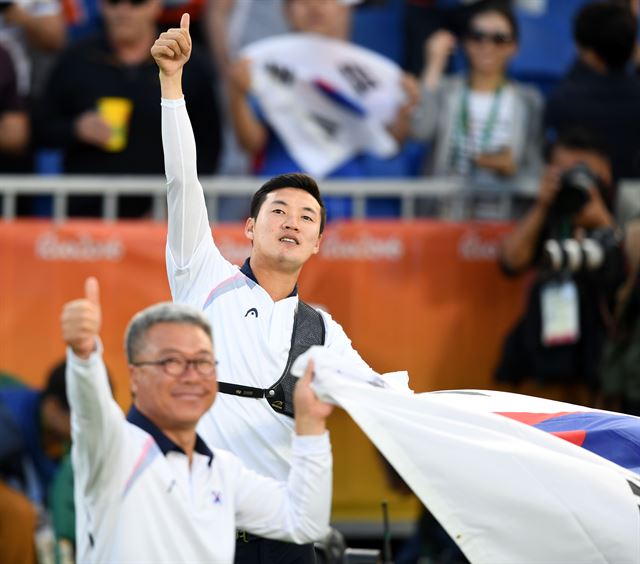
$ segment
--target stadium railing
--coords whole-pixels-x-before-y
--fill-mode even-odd
[[[481,219],[494,220],[509,219],[519,214],[515,203],[533,201],[537,192],[537,179],[523,178],[510,184],[490,185],[471,184],[452,177],[436,177],[438,178],[326,180],[320,182],[322,193],[327,196],[350,196],[353,200],[352,215],[354,219],[366,219],[367,201],[378,198],[397,198],[400,202],[400,219],[411,219],[421,216],[418,203],[426,200],[432,202],[430,216],[453,220]],[[125,195],[148,195],[153,199],[151,218],[158,221],[166,220],[166,182],[164,176],[113,176],[101,175],[89,176],[67,175],[53,176],[31,175],[0,175],[0,196],[3,202],[1,219],[12,220],[16,217],[16,206],[18,195],[52,196],[52,220],[61,221],[67,217],[67,198],[73,195],[100,195],[103,199],[103,220],[112,221],[118,219],[118,197]],[[250,197],[263,180],[255,177],[201,177],[211,221],[225,220],[219,216],[219,202],[222,197]],[[619,183],[616,215],[623,221],[640,214],[640,181],[629,180]]]
[[[511,200],[515,196],[531,197],[536,192],[535,182],[529,179],[507,187],[479,187],[466,185],[456,178],[442,178],[389,179],[323,180],[320,184],[324,196],[348,196],[353,199],[352,218],[359,219],[365,218],[367,200],[378,198],[398,198],[400,202],[400,218],[407,219],[416,217],[416,200],[429,198],[438,204],[436,214],[453,219],[465,219],[464,204],[472,198],[481,197],[492,199],[497,215],[508,217]],[[30,175],[0,175],[0,194],[3,198],[2,219],[9,220],[15,219],[17,196],[22,195],[40,196],[49,195],[53,198],[52,217],[55,221],[66,219],[67,198],[72,195],[101,195],[103,199],[103,219],[113,222],[118,216],[118,195],[149,195],[153,198],[152,218],[162,222],[166,217],[166,184],[163,176],[82,176],[70,175],[52,176]],[[211,220],[219,220],[219,199],[223,197],[251,196],[262,182],[260,178],[250,177],[201,177]]]

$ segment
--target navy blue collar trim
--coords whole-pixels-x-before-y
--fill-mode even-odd
[[[169,438],[148,418],[132,404],[127,416],[127,420],[131,423],[137,426],[152,436],[165,457],[169,452],[174,451],[186,454],[183,449],[176,444]],[[209,457],[208,465],[211,465],[213,458],[213,453],[200,436],[196,434],[196,441],[194,447],[194,451],[205,456]]]
[[[243,274],[259,285],[259,283],[256,278],[251,268],[250,264],[250,260],[251,259],[247,258],[240,269]],[[298,295],[298,288],[296,284],[291,292],[288,297],[293,297]]]

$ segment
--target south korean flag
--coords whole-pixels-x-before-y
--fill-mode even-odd
[[[268,123],[277,132],[288,151],[306,172],[321,178],[358,154],[370,153],[383,159],[397,154],[398,145],[385,127],[393,120],[405,96],[401,85],[402,71],[395,63],[371,51],[346,42],[312,34],[294,33],[267,39],[251,44],[243,50],[242,55],[251,61],[252,90]]]

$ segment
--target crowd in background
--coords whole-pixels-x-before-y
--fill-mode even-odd
[[[191,13],[194,48],[184,79],[197,146],[199,175],[270,176],[303,168],[255,96],[250,63],[241,50],[256,41],[286,33],[310,33],[379,50],[404,69],[397,80],[402,100],[383,125],[396,150],[386,158],[357,149],[322,176],[329,178],[457,177],[476,185],[508,189],[523,178],[541,178],[538,198],[526,208],[502,251],[501,266],[508,276],[535,269],[536,280],[525,315],[509,336],[495,376],[500,383],[515,384],[526,375],[542,383],[563,383],[570,391],[565,398],[640,414],[640,377],[637,372],[640,339],[637,230],[633,222],[623,227],[614,216],[618,181],[640,177],[640,62],[636,48],[638,1],[498,0],[457,1],[453,0],[191,0],[163,5],[162,0],[52,0],[48,2],[0,0],[0,174],[163,174],[158,72],[149,52],[159,28],[177,26],[183,10]],[[0,397],[0,490],[7,496],[7,484],[18,487],[41,509],[39,516],[57,514],[56,534],[73,545],[72,480],[66,450],[69,437],[68,409],[57,366],[43,392],[25,389],[16,382],[3,381]],[[594,231],[604,251],[606,267],[557,275],[552,241],[577,240]],[[575,47],[575,62],[560,71],[545,36],[532,37],[537,17],[549,29],[573,27],[573,34],[553,39]],[[585,165],[587,178],[582,201],[556,205],[557,194],[580,183],[566,175]],[[69,203],[70,216],[101,215],[101,198],[74,196]],[[151,198],[128,195],[119,206],[123,217],[134,218],[148,216]],[[565,319],[545,319],[541,311],[571,302],[580,313],[575,324]],[[327,203],[330,221],[351,216],[350,198],[330,197]],[[246,201],[232,198],[220,203],[223,219],[246,217]],[[33,198],[19,201],[20,215],[48,215],[46,202]],[[379,10],[396,28],[367,34],[366,19]],[[369,215],[399,216],[398,202],[387,202]],[[428,216],[439,213],[431,199],[417,201],[417,214]],[[64,542],[58,546],[58,559],[67,557]],[[552,17],[571,17],[571,26]],[[523,48],[519,65],[510,66]]]
[[[433,0],[201,0],[163,5],[161,0],[52,0],[48,2],[0,2],[0,173],[162,175],[158,81],[148,52],[158,29],[177,24],[180,11],[191,12],[196,47],[185,78],[198,147],[199,174],[271,176],[296,169],[314,173],[313,162],[299,160],[297,149],[265,109],[270,100],[256,96],[256,76],[242,48],[259,40],[289,33],[311,33],[377,51],[404,69],[398,83],[403,99],[383,121],[395,149],[382,157],[367,148],[355,150],[316,176],[332,178],[398,178],[445,175],[505,189],[541,171],[543,146],[561,131],[577,125],[590,129],[610,148],[615,179],[639,177],[638,130],[631,126],[640,111],[635,102],[639,83],[633,53],[625,48],[629,32],[635,36],[636,1],[606,2],[628,13],[627,20],[611,24],[620,30],[613,44],[591,18],[570,32],[571,20],[585,0],[558,3],[544,0],[479,0],[468,2]],[[74,197],[68,211],[71,216],[100,216],[101,199]],[[130,196],[119,207],[121,217],[144,217],[150,210],[150,199]],[[328,201],[329,220],[349,217],[352,209],[349,198]],[[247,202],[222,202],[221,219],[245,219]],[[51,212],[41,200],[20,200],[19,215],[46,215]],[[383,202],[381,209],[370,208],[368,216],[399,216],[398,202]],[[559,69],[557,58],[565,58],[575,44],[575,64]],[[418,205],[419,215],[432,215],[438,212],[428,200]],[[340,142],[344,142],[325,120],[320,125]],[[367,77],[363,75],[358,91],[365,100]]]

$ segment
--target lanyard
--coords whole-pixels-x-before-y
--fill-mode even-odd
[[[468,163],[461,162],[465,154],[464,149],[467,149],[467,161],[471,153],[472,141],[470,127],[469,94],[469,87],[465,85],[462,95],[460,108],[458,115],[456,133],[454,137],[454,148],[452,156],[452,164],[454,167],[468,169]],[[501,100],[504,89],[504,81],[495,91],[488,117],[484,124],[478,148],[480,154],[486,151],[493,134],[497,122]]]

